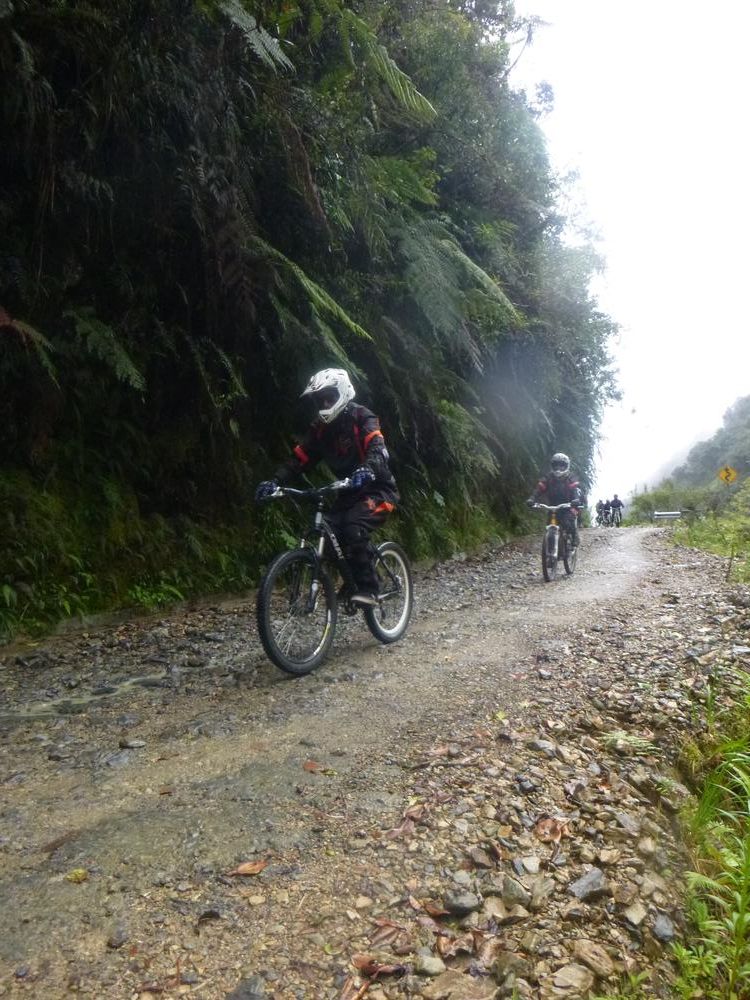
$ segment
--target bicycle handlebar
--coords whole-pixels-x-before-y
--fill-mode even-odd
[[[556,505],[549,505],[537,502],[536,502],[532,509],[542,509],[550,511],[558,511],[564,509],[574,508],[578,509],[578,506],[570,502],[566,502]]]
[[[316,499],[328,493],[338,492],[351,487],[351,478],[335,481],[323,487],[304,489],[300,489],[284,486],[278,486],[276,490],[263,499],[266,501],[281,498],[285,496],[292,496],[307,499]]]

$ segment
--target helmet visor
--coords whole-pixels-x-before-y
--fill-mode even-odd
[[[314,393],[312,396],[315,407],[320,411],[328,410],[334,407],[339,398],[339,391],[335,388],[327,388]]]

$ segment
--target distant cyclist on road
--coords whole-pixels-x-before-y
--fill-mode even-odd
[[[610,505],[612,513],[612,520],[615,521],[615,515],[617,511],[617,520],[622,521],[622,512],[624,508],[624,504],[619,498],[617,494],[615,493],[611,502]]]
[[[569,502],[575,507],[559,512],[559,520],[561,525],[570,532],[573,546],[577,547],[579,543],[578,522],[579,508],[585,506],[583,495],[579,482],[570,472],[570,458],[563,453],[558,452],[553,455],[550,462],[550,473],[540,479],[527,503],[530,507],[538,502],[553,505]]]

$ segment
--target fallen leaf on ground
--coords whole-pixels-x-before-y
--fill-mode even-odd
[[[65,880],[75,884],[79,884],[87,880],[89,874],[87,870],[82,868],[78,868],[72,870],[65,875]]]
[[[226,873],[229,876],[252,876],[261,872],[267,865],[269,861],[261,859],[262,860],[244,862]]]
[[[566,820],[559,820],[549,816],[538,821],[534,829],[534,832],[538,839],[547,843],[551,842],[558,843],[562,837],[569,834],[569,822]]]
[[[379,962],[373,955],[359,953],[352,956],[351,961],[352,965],[366,976],[374,979],[379,976],[392,975],[403,975],[405,971],[405,966],[401,964]]]

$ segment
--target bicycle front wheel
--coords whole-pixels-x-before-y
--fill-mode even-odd
[[[387,541],[378,545],[375,566],[379,584],[379,606],[365,609],[365,621],[374,637],[385,644],[394,642],[401,638],[407,629],[413,607],[413,588],[411,571],[408,558],[400,546],[393,542]]]
[[[563,562],[566,574],[572,575],[576,567],[578,555],[578,547],[573,547],[571,535],[566,532],[563,538]]]
[[[313,553],[302,549],[282,553],[273,560],[265,574],[258,592],[256,609],[258,629],[263,647],[270,660],[283,671],[299,676],[309,673],[322,663],[329,651],[334,637],[337,614],[337,605],[333,583],[328,575],[319,565]]]
[[[551,582],[556,576],[558,563],[557,552],[558,539],[554,529],[548,529],[545,533],[543,540],[542,551],[542,569],[545,582]]]

